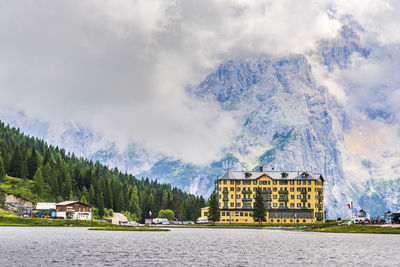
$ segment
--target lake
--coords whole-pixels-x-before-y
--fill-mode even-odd
[[[399,265],[400,261],[399,245],[400,241],[400,235],[312,233],[276,230],[240,229],[173,229],[169,232],[123,232],[89,231],[85,228],[43,227],[0,227],[0,266],[67,266],[71,265],[92,266],[149,266],[153,265],[174,266],[208,266],[301,265]]]

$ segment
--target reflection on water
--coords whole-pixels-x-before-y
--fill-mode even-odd
[[[0,227],[0,266],[62,266],[69,265],[116,266],[120,265],[145,266],[160,264],[172,266],[193,265],[201,266],[248,265],[343,265],[372,265],[398,265],[400,261],[399,245],[400,241],[400,235],[335,234],[294,232],[288,231],[233,229],[173,229],[169,232],[119,232],[89,231],[85,228],[5,227]]]

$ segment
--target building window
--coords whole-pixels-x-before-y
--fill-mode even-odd
[[[301,195],[297,195],[297,199],[300,199],[301,197]]]
[[[306,181],[304,179],[303,181],[303,185],[306,185]]]
[[[294,181],[293,180],[289,182],[291,183],[289,184],[294,185]]]
[[[297,185],[301,185],[301,181],[297,181]]]
[[[274,179],[273,184],[276,185],[277,183],[276,179],[275,181]]]
[[[308,181],[308,185],[311,185],[311,181]]]
[[[241,190],[240,186],[239,188],[238,186],[237,191],[240,192]]]
[[[308,192],[311,192],[311,187],[309,187],[308,190]]]
[[[225,212],[222,212],[222,216],[225,216]]]
[[[277,199],[277,195],[273,195],[273,199]]]
[[[224,180],[223,183],[225,186],[227,184],[227,180]]]
[[[241,203],[236,203],[236,207],[240,207],[241,205]]]
[[[208,212],[204,212],[204,216],[207,216],[208,214]]]
[[[230,212],[226,212],[226,216],[230,216]]]
[[[292,208],[294,208],[294,203],[291,203],[290,206]]]
[[[312,196],[308,195],[308,199],[312,198],[310,197]]]
[[[234,180],[231,180],[230,183],[232,185],[234,185]]]
[[[243,212],[240,212],[240,216],[243,216]]]
[[[300,208],[301,207],[301,203],[297,203],[297,207]]]
[[[238,194],[236,195],[237,199],[240,199],[240,194]]]
[[[232,187],[231,186],[230,191],[234,191],[234,187]]]
[[[294,188],[290,188],[290,192],[294,192]]]
[[[295,199],[295,196],[293,195],[291,195],[291,199]]]
[[[234,197],[233,193],[232,195],[231,193],[231,199],[235,198]]]
[[[248,217],[248,213],[246,211],[245,216]]]
[[[239,216],[239,212],[237,212],[236,211],[235,216]]]
[[[236,184],[239,185],[240,185],[240,180],[236,181]]]
[[[275,188],[274,186],[273,191],[276,192],[277,190],[276,186]]]
[[[232,203],[234,202],[230,203],[230,207],[234,207],[234,203]]]
[[[218,183],[221,184],[221,180],[219,180]]]
[[[273,207],[277,207],[277,203],[273,203]]]
[[[310,203],[308,203],[308,208],[310,208]]]

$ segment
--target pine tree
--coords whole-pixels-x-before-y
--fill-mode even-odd
[[[35,176],[36,171],[39,166],[39,163],[36,149],[34,148],[32,148],[30,157],[29,158],[27,162],[28,173],[28,177],[29,179],[33,179],[34,174]]]
[[[33,176],[34,184],[34,190],[36,194],[40,197],[42,197],[43,193],[43,178],[41,168],[38,168],[35,173],[34,178]]]
[[[101,193],[100,196],[99,196],[97,205],[98,209],[98,215],[101,219],[103,217],[105,213],[104,206],[103,196]]]
[[[95,193],[93,185],[90,185],[89,194],[89,203],[92,205],[96,204],[95,203]]]
[[[134,214],[134,216],[137,221],[140,217],[141,210],[140,210],[138,197],[137,193],[137,189],[136,186],[132,189],[131,194],[131,195],[129,203],[129,211],[130,211],[133,216]]]
[[[0,181],[3,181],[5,178],[6,174],[4,164],[2,157],[0,157]]]
[[[28,177],[28,173],[27,160],[24,160],[22,164],[21,173],[21,174],[20,178],[27,179]]]
[[[82,192],[82,197],[83,195],[88,202],[89,196],[89,194],[86,188],[87,187],[83,187]]]
[[[81,200],[79,200],[83,203],[88,204],[87,201],[86,197],[84,196],[86,195],[82,195]]]
[[[261,226],[262,222],[266,220],[266,209],[264,203],[263,194],[262,196],[261,188],[257,188],[253,211],[253,220],[259,223],[259,226]]]
[[[220,220],[220,212],[218,200],[218,195],[215,190],[213,192],[210,197],[209,202],[209,208],[208,215],[208,219],[214,223]]]
[[[23,156],[19,146],[16,146],[13,155],[11,159],[10,166],[10,172],[9,170],[10,176],[21,178],[22,174]]]
[[[64,197],[68,199],[71,194],[72,190],[72,184],[71,177],[69,173],[67,173],[65,177],[64,193]]]

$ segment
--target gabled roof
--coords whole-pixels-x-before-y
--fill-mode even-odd
[[[66,201],[58,203],[57,202],[56,206],[61,206],[70,205],[76,203],[80,203],[84,205],[90,206],[91,208],[91,205],[83,203],[84,202],[78,201]]]
[[[228,171],[221,176],[216,180],[256,180],[263,176],[267,176],[274,180],[317,180],[321,178],[324,180],[323,176],[319,173],[315,173],[306,171],[268,171],[264,172],[254,171]]]

